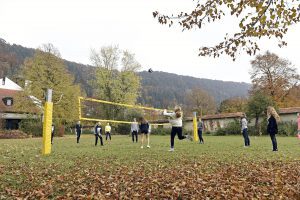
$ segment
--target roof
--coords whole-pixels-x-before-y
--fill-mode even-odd
[[[243,113],[244,112],[238,112],[234,113],[223,113],[211,115],[206,115],[202,117],[202,120],[215,119],[233,118],[238,118],[242,117]]]
[[[0,89],[15,90],[19,91],[23,90],[20,86],[8,78],[6,77],[2,78],[0,80]]]
[[[19,91],[17,90],[1,89],[0,87],[0,112],[15,112],[14,106],[13,105],[11,106],[6,106],[3,101],[2,99],[7,97],[11,97],[14,98]]]
[[[296,113],[300,113],[300,107],[291,107],[289,108],[279,108],[279,114],[289,114]]]
[[[22,92],[18,90],[2,89],[0,87],[0,112],[3,113],[37,113],[38,111],[37,107],[33,108],[28,108],[24,111],[17,110],[17,109],[14,104],[16,103],[14,102],[12,106],[8,106],[4,104],[3,98],[9,97],[13,98],[13,101],[15,101],[15,99],[18,93]],[[21,100],[23,101],[21,102],[30,100],[30,98],[23,97],[25,98]]]

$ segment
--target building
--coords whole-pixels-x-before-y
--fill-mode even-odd
[[[0,79],[0,129],[18,129],[19,127],[19,122],[23,119],[34,118],[39,117],[35,114],[39,112],[39,106],[34,106],[34,108],[28,108],[25,110],[21,111],[16,108],[15,104],[16,98],[19,93],[23,91],[23,89],[18,85],[5,76],[4,78]],[[34,97],[30,97],[30,96],[26,98],[21,98],[18,100],[23,101],[30,101],[34,103],[36,105],[38,105],[37,101],[39,101]]]
[[[205,131],[213,132],[217,130],[219,128],[223,128],[227,126],[230,122],[234,122],[236,120],[240,120],[242,116],[243,113],[241,112],[238,112],[234,113],[224,113],[209,115],[204,115],[202,118],[203,124],[205,128]],[[186,119],[184,122],[184,128],[187,130],[193,130],[193,122],[192,118],[186,118]]]
[[[218,130],[219,128],[223,128],[227,126],[230,122],[233,122],[241,119],[243,112],[237,112],[235,113],[223,113],[211,115],[206,115],[202,117],[202,119],[205,129],[205,131],[214,132]],[[279,115],[281,119],[281,122],[289,122],[296,123],[297,121],[297,113],[300,113],[300,107],[292,107],[288,108],[280,108],[278,112]],[[192,118],[186,118],[185,122],[184,120],[184,125],[185,129],[189,130],[193,130],[193,123]],[[256,120],[251,120],[249,123],[250,126],[254,126],[254,121]],[[262,118],[260,118],[261,122]]]
[[[300,113],[300,107],[291,107],[289,108],[280,108],[279,110],[279,114],[282,122],[295,122],[296,124],[297,120],[297,113]]]

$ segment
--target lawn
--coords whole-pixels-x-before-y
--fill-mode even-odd
[[[68,136],[61,138],[54,138],[51,155],[45,156],[41,155],[42,138],[20,139],[10,140],[6,139],[0,140],[0,199],[11,199],[20,198],[39,199],[43,198],[54,199],[135,199],[294,199],[300,199],[300,142],[294,137],[277,137],[279,152],[272,152],[272,145],[269,137],[250,137],[251,144],[250,148],[243,148],[243,136],[204,136],[205,144],[199,144],[195,142],[175,140],[175,152],[169,152],[169,136],[151,136],[151,148],[140,149],[140,143],[132,143],[131,138],[127,136],[112,136],[112,141],[104,142],[104,146],[94,146],[94,135],[83,135],[78,145],[74,136]]]

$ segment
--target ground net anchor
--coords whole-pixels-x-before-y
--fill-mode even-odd
[[[52,117],[53,106],[52,97],[52,89],[47,89],[46,99],[44,108],[44,112],[43,131],[43,141],[42,154],[45,155],[50,154],[51,152],[51,135]]]

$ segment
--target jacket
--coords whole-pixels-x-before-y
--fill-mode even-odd
[[[268,122],[267,131],[270,135],[274,135],[277,134],[278,130],[276,119],[272,116],[268,119]]]

